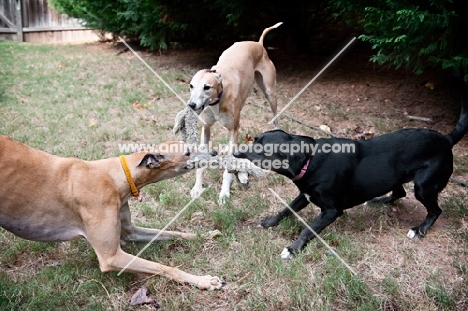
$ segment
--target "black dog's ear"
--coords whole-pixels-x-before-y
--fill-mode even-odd
[[[313,147],[316,143],[315,139],[311,138],[313,137],[305,136],[300,136],[301,138],[302,143],[303,143],[309,146],[309,148],[305,148],[303,151],[303,154],[308,157],[310,157],[314,156],[312,145]]]
[[[159,167],[162,160],[164,160],[164,156],[160,154],[147,153],[137,165],[137,167],[143,165],[150,169],[153,169]]]

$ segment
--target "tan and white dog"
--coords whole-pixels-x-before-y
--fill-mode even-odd
[[[138,152],[130,155],[93,161],[86,161],[74,158],[62,158],[27,146],[6,136],[0,135],[0,226],[18,236],[25,239],[45,242],[66,241],[83,237],[87,239],[97,255],[102,272],[124,270],[127,272],[162,275],[178,282],[192,284],[202,289],[218,289],[223,285],[218,277],[192,275],[178,269],[142,259],[124,252],[119,245],[121,241],[134,241],[149,242],[158,235],[158,240],[164,240],[176,237],[187,239],[195,238],[194,234],[136,227],[132,224],[128,201],[133,196],[138,196],[138,189],[148,184],[171,178],[189,172],[193,166],[191,162],[203,155],[191,155],[183,150],[182,142],[170,142],[159,145],[159,153]],[[181,152],[164,153],[160,150],[177,150]]]
[[[210,69],[199,70],[190,81],[190,89],[191,95],[187,105],[198,113],[203,121],[201,139],[201,145],[208,146],[210,139],[210,128],[217,120],[230,132],[228,154],[232,154],[234,148],[238,141],[238,133],[240,122],[240,114],[246,99],[250,94],[255,80],[267,99],[274,116],[276,115],[277,109],[276,76],[276,70],[263,45],[264,36],[271,30],[279,27],[282,23],[277,24],[264,30],[258,42],[248,41],[235,43],[222,53],[217,64]],[[230,194],[230,187],[234,175],[225,170],[223,176],[223,182],[218,201],[222,204]],[[203,168],[197,170],[195,184],[191,191],[191,197],[197,197],[203,189]],[[278,124],[275,119],[274,126],[278,129]]]

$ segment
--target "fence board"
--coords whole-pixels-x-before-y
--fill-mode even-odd
[[[79,20],[71,18],[64,14],[59,14],[49,7],[47,0],[2,0],[0,3],[0,40],[12,40],[34,42],[65,42],[88,41],[96,41],[100,39],[98,32],[86,28],[82,26]],[[21,1],[21,19],[17,18],[16,1]]]

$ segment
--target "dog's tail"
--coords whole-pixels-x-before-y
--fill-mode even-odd
[[[280,22],[276,24],[275,25],[265,29],[262,34],[258,42],[263,45],[263,42],[264,38],[266,35],[270,30],[278,28],[282,23],[283,22]]]
[[[468,131],[468,87],[466,83],[460,78],[455,78],[455,84],[459,89],[461,93],[462,97],[462,102],[461,113],[458,121],[455,127],[450,134],[446,135],[449,140],[453,146],[459,142]]]

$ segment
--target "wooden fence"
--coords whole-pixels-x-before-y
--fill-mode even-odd
[[[84,27],[81,25],[79,20],[71,18],[64,14],[60,14],[50,8],[46,0],[0,0],[0,40],[13,40],[23,42],[77,42],[94,41],[99,40],[98,32]]]

